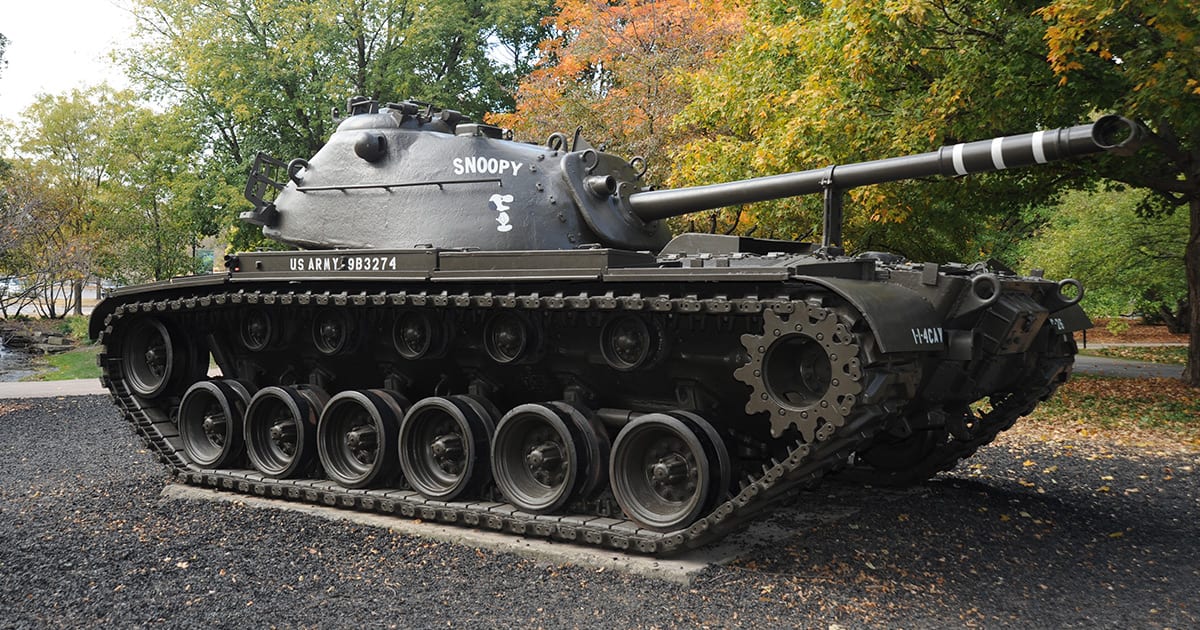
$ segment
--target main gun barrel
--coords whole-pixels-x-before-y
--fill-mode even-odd
[[[950,176],[971,174],[1031,165],[1098,152],[1118,150],[1134,151],[1141,140],[1141,127],[1135,121],[1109,114],[1089,124],[945,146],[936,151],[916,155],[897,157],[711,185],[634,193],[629,199],[631,211],[646,222],[703,210],[828,191],[840,191],[860,186],[938,175]]]

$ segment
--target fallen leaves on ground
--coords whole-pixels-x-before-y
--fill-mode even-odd
[[[1094,321],[1095,327],[1086,331],[1086,335],[1088,343],[1179,343],[1184,344],[1188,343],[1188,335],[1170,333],[1165,326],[1157,325],[1146,325],[1139,323],[1135,320],[1128,320],[1130,325],[1127,329],[1115,335],[1106,329],[1108,319],[1098,318]],[[1075,334],[1077,340],[1082,346],[1083,331]]]
[[[1176,365],[1186,365],[1188,347],[1176,345],[1165,345],[1149,346],[1139,345],[1137,346],[1112,346],[1100,348],[1080,349],[1079,354],[1087,356],[1097,356],[1125,360],[1149,362]]]
[[[13,412],[27,410],[30,405],[9,401],[0,401],[0,416],[2,416]]]
[[[1189,388],[1181,380],[1164,378],[1124,378],[1076,377],[1062,387],[1029,416],[1019,421],[1005,434],[1011,439],[1033,439],[1037,441],[1100,441],[1126,446],[1148,447],[1164,453],[1200,452],[1200,390]]]

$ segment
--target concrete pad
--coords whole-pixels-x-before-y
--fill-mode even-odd
[[[618,551],[539,538],[531,538],[504,534],[488,530],[453,526],[393,516],[339,509],[329,507],[233,493],[178,484],[170,484],[163,489],[162,497],[172,500],[200,500],[236,503],[254,508],[292,510],[321,518],[389,529],[402,534],[507,553],[555,565],[568,564],[594,569],[610,570],[688,585],[710,564],[724,565],[734,561],[751,547],[779,544],[795,534],[795,514],[782,520],[767,518],[708,547],[665,558],[658,558],[622,553]],[[812,520],[825,522],[841,520],[857,512],[858,508],[847,508],[810,516]]]
[[[55,381],[32,381],[0,382],[0,399],[39,398],[66,396],[97,395],[108,395],[109,391],[100,385],[99,379],[72,379]],[[220,377],[222,372],[217,368],[211,368],[207,374],[211,377]]]
[[[66,396],[94,395],[98,394],[107,395],[107,390],[100,385],[99,379],[75,379],[73,380],[12,382],[0,382],[0,399],[31,398],[42,398]]]

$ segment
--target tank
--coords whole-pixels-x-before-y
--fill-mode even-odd
[[[1030,411],[1069,377],[1075,352],[1073,332],[1089,327],[1079,281],[1015,273],[997,264],[913,262],[885,252],[845,253],[841,237],[842,193],[849,188],[910,178],[965,175],[1102,152],[1129,153],[1140,141],[1139,125],[1113,115],[1085,125],[947,146],[929,153],[691,188],[655,191],[644,183],[645,159],[626,160],[559,133],[542,145],[514,142],[508,132],[423,103],[351,100],[349,114],[317,155],[287,162],[259,154],[245,191],[254,208],[241,217],[294,250],[229,255],[226,272],[113,290],[93,311],[90,333],[101,342],[102,381],[133,428],[179,481],[206,487],[659,555],[704,545],[734,531],[834,474],[879,484],[913,484],[954,466]],[[662,220],[698,210],[806,194],[824,195],[823,242],[807,243],[707,234],[670,235]]]

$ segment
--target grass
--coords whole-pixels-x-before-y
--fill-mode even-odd
[[[1127,360],[1144,361],[1157,363],[1185,365],[1187,356],[1187,347],[1183,346],[1114,346],[1102,348],[1079,349],[1079,354],[1089,356],[1096,356]]]
[[[59,332],[67,335],[79,343],[89,343],[88,328],[90,318],[87,316],[67,316],[60,321],[59,328]]]
[[[39,320],[41,325],[37,327],[41,332],[64,334],[80,346],[67,352],[40,357],[33,359],[33,366],[36,372],[22,380],[33,381],[51,381],[77,379],[99,379],[100,371],[96,364],[96,359],[100,346],[92,345],[88,336],[89,316],[68,316],[58,320]]]
[[[1200,446],[1200,390],[1187,387],[1181,380],[1163,378],[1149,379],[1113,378],[1079,375],[1058,390],[1055,395],[1043,403],[1030,416],[1028,420],[1058,427],[1100,431],[1118,437],[1137,438],[1140,434],[1161,433],[1181,442]]]
[[[78,379],[97,379],[100,375],[100,370],[96,363],[96,358],[99,351],[99,345],[90,345],[59,354],[51,355],[36,361],[37,373],[24,380],[47,381]]]

